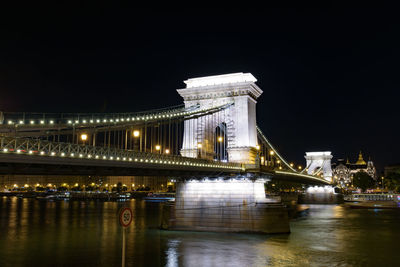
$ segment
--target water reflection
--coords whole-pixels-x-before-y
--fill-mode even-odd
[[[175,267],[179,266],[178,263],[178,254],[179,256],[177,249],[180,242],[181,241],[177,240],[172,239],[168,241],[167,257],[167,267]]]
[[[257,235],[162,231],[158,230],[161,212],[161,205],[132,200],[126,203],[115,202],[77,201],[65,201],[55,202],[39,201],[32,199],[0,198],[0,266],[119,266],[121,259],[121,229],[117,221],[117,210],[123,205],[129,205],[134,213],[134,221],[127,231],[127,266],[329,266],[333,265],[344,266],[394,266],[400,259],[398,253],[392,253],[393,248],[398,248],[397,242],[400,235],[400,212],[393,210],[353,210],[333,205],[321,205],[311,206],[308,216],[291,222],[292,234],[278,235]]]

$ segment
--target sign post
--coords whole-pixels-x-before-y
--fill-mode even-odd
[[[128,207],[122,207],[119,212],[119,222],[122,227],[123,227],[122,232],[122,267],[125,267],[125,257],[126,239],[125,237],[126,233],[126,229],[131,223],[133,218],[133,214],[131,209]]]

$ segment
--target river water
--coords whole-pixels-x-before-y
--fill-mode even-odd
[[[60,201],[54,202],[2,197],[0,201],[0,266],[120,266],[121,254],[122,232],[117,220],[117,210],[124,205],[130,206],[134,213],[134,221],[127,231],[126,266],[353,266],[400,266],[400,212],[396,210],[355,210],[336,205],[311,205],[308,214],[291,222],[291,234],[265,235],[233,234],[163,231],[158,229],[162,205],[136,200],[125,202],[77,201]]]

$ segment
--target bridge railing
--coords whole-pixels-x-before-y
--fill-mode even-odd
[[[47,157],[51,157],[96,160],[103,160],[154,164],[167,165],[177,165],[190,166],[202,168],[227,169],[238,171],[244,170],[241,164],[220,162],[212,161],[204,159],[190,158],[174,155],[169,155],[118,149],[114,148],[99,147],[67,143],[45,141],[47,140],[6,137],[0,137],[0,153],[8,153]]]

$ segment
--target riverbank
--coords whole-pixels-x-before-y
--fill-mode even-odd
[[[64,192],[38,192],[34,191],[28,192],[11,191],[9,192],[0,192],[0,197],[9,197],[30,198],[34,198],[40,200],[55,200],[59,199],[80,200],[100,200],[109,201],[123,199],[141,199],[145,197],[152,192],[148,191],[137,191],[117,193],[117,192]]]

